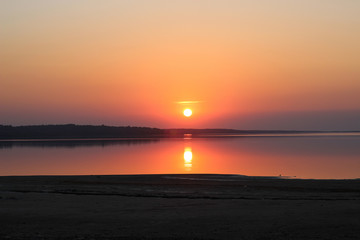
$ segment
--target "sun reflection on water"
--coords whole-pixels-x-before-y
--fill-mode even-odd
[[[192,149],[190,147],[186,147],[184,150],[184,166],[187,171],[190,171],[192,167],[192,160],[193,156],[192,153]]]

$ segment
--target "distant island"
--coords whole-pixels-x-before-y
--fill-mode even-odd
[[[327,133],[323,131],[306,131],[284,130],[247,130],[225,129],[164,129],[145,127],[119,126],[91,125],[85,125],[66,124],[62,125],[36,125],[22,126],[0,125],[0,139],[63,139],[114,138],[174,138],[183,137],[191,134],[191,137],[213,137],[225,135],[231,135],[268,134],[291,134],[314,133]]]

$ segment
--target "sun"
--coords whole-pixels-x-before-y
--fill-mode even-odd
[[[185,109],[183,113],[185,115],[183,116],[190,117],[192,114],[192,110],[190,109]]]

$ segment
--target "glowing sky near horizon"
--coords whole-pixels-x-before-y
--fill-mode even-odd
[[[81,0],[75,1],[16,0],[0,1],[0,124],[29,124],[62,123],[122,125],[136,125],[166,128],[171,127],[186,127],[197,128],[218,127],[248,129],[297,129],[360,130],[360,17],[360,1],[342,0],[277,0],[273,1],[207,0],[192,1],[188,0],[161,0],[103,1]],[[190,107],[195,114],[190,118],[184,118],[183,110]]]

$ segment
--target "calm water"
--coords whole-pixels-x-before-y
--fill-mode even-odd
[[[273,136],[228,138],[164,139],[129,140],[98,140],[76,141],[30,141],[0,142],[0,175],[53,175],[122,174],[160,174],[183,173],[205,173],[236,174],[258,176],[286,176],[300,178],[317,178],[322,179],[333,178],[337,179],[350,178],[360,178],[360,135],[336,136],[322,136],[278,137]]]

